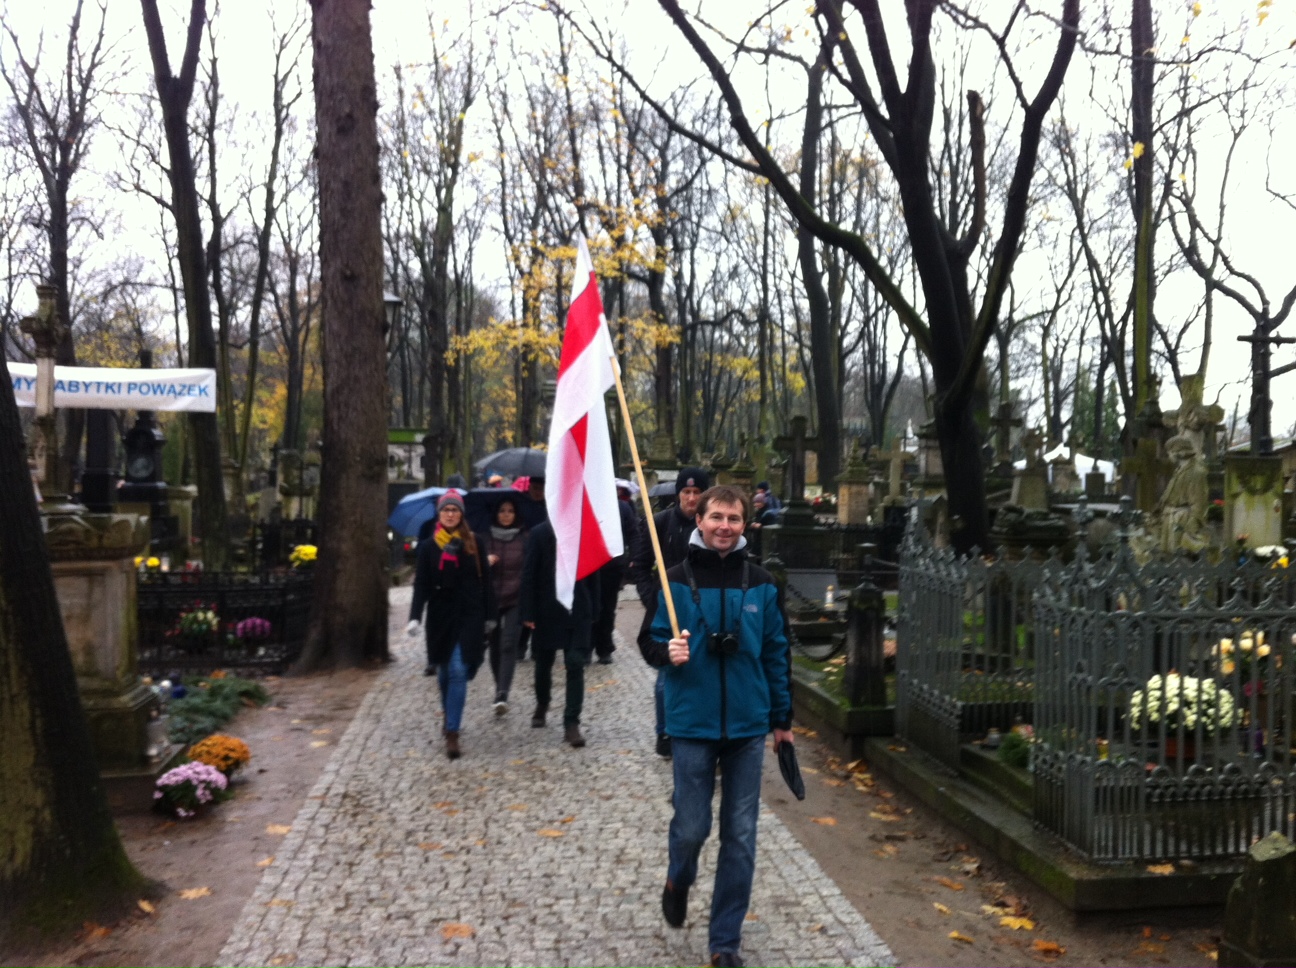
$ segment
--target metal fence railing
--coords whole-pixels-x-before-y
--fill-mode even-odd
[[[138,575],[137,602],[140,672],[160,677],[182,672],[224,669],[280,673],[300,656],[310,613],[313,577],[309,570],[273,573],[149,572]],[[196,633],[185,629],[182,616],[195,610],[212,611],[217,628]]]
[[[1137,562],[1122,527],[1120,545],[1092,559],[1081,546],[1074,560],[1003,561],[933,548],[914,527],[901,554],[897,668],[897,732],[953,769],[958,769],[962,744],[995,728],[1032,723],[1033,819],[1095,861],[1236,858],[1269,832],[1296,833],[1296,773],[1293,762],[1296,716],[1296,570],[1261,563],[1174,558]]]

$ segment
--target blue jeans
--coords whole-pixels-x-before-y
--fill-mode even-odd
[[[658,668],[654,691],[656,722],[656,736],[666,736],[665,718],[664,669]]]
[[[710,953],[739,951],[742,927],[749,907],[755,863],[757,827],[765,736],[725,741],[701,741],[673,737],[674,815],[670,825],[668,879],[676,888],[689,887],[696,881],[699,852],[710,832],[716,768],[718,762],[721,772],[720,841],[709,930]]]
[[[464,663],[461,646],[456,644],[449,661],[439,665],[437,675],[445,717],[444,727],[446,731],[459,732],[466,699],[468,678],[466,664]]]

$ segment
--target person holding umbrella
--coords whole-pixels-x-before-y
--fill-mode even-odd
[[[668,733],[673,741],[674,815],[669,828],[669,864],[661,903],[666,922],[677,929],[685,923],[689,890],[697,878],[699,853],[711,829],[713,797],[717,768],[721,774],[720,838],[709,929],[711,965],[742,966],[739,949],[753,882],[765,736],[772,730],[776,745],[791,757],[791,660],[781,594],[770,573],[749,561],[743,532],[749,514],[746,496],[736,488],[720,485],[704,491],[697,504],[697,524],[684,561],[666,571],[681,629],[674,634],[662,590],[646,611],[638,642],[646,662],[664,671]]]
[[[461,756],[459,736],[468,683],[474,677],[483,659],[484,624],[491,609],[489,576],[476,539],[465,523],[463,498],[457,491],[449,490],[437,502],[437,523],[429,539],[419,543],[408,635],[417,636],[426,609],[426,634],[427,664],[423,674],[437,676],[445,717],[443,732],[447,757],[455,760]]]

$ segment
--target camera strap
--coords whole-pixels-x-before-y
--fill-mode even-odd
[[[689,585],[693,602],[698,611],[699,619],[703,626],[703,632],[709,636],[713,634],[709,627],[701,607],[700,591],[689,559],[686,555],[682,563],[684,573]],[[733,632],[740,632],[742,609],[749,586],[750,572],[750,560],[744,556],[743,562],[741,588],[742,596],[738,613],[738,621]],[[722,584],[720,591],[722,599],[721,606],[723,615],[723,595],[725,590]]]

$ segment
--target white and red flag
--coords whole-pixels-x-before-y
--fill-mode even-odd
[[[546,463],[545,497],[557,544],[555,584],[557,600],[570,610],[576,581],[587,576],[624,551],[612,453],[603,395],[615,385],[613,344],[609,335],[594,270],[584,237],[579,238],[575,274],[560,360]]]

